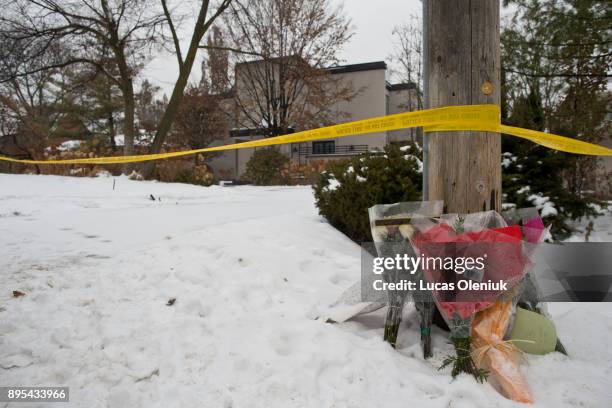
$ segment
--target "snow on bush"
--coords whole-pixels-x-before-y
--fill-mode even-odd
[[[517,190],[516,194],[523,194],[527,193],[531,191],[531,187],[529,186],[524,186]]]
[[[417,167],[417,171],[422,174],[423,170],[423,164],[421,160],[417,157],[413,155],[404,155],[404,159],[407,160],[412,160],[416,163]]]
[[[527,196],[527,200],[533,203],[540,212],[541,217],[544,218],[551,216],[554,216],[558,214],[558,212],[555,206],[554,202],[550,201],[550,198],[543,195],[539,193],[537,194],[533,194],[528,197]]]
[[[333,175],[333,173],[330,173],[330,177],[328,179],[328,184],[324,187],[323,188],[324,191],[328,192],[335,191],[339,186],[340,188],[341,184]]]
[[[328,162],[328,171],[321,173],[313,188],[320,213],[333,225],[357,242],[363,242],[371,240],[367,210],[370,206],[381,203],[389,203],[401,201],[412,201],[420,199],[422,163],[419,155],[421,150],[416,146],[409,145],[401,148],[394,146],[387,147],[384,154],[377,152],[371,152],[343,161]]]
[[[81,145],[81,140],[69,140],[60,144],[57,148],[57,150],[62,151],[70,151],[79,149]]]
[[[517,157],[508,152],[504,152],[502,155],[502,168],[506,169],[507,168],[513,163],[517,162]]]

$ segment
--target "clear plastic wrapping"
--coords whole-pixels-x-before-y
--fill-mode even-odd
[[[392,257],[405,254],[409,256],[414,256],[414,251],[409,242],[415,230],[411,225],[412,219],[430,219],[440,216],[443,205],[442,201],[434,201],[430,202],[405,202],[374,206],[369,209],[369,216],[373,240],[379,257]],[[404,305],[408,294],[408,290],[387,290],[388,300],[388,308],[384,334],[384,340],[395,346]],[[418,292],[415,297],[414,301],[420,317],[421,333],[421,341],[425,358],[431,356],[431,342],[430,337],[431,323],[435,306],[430,293],[422,293]],[[403,280],[415,281],[423,276],[421,270],[414,274],[410,274],[403,270],[394,269],[385,271],[383,277],[386,282],[399,282]]]
[[[544,241],[549,234],[548,228],[546,228],[536,207],[530,207],[529,208],[513,209],[507,211],[502,214],[508,225],[518,225],[521,229],[524,239],[524,247],[527,254],[531,257],[534,255],[538,245]],[[532,270],[528,270],[525,275],[522,292],[518,300],[518,306],[529,311],[538,313],[550,319],[551,317],[547,310],[546,303],[541,301],[541,293],[534,278]],[[558,337],[555,350],[566,355],[567,351]],[[508,332],[512,327],[512,320],[508,328]]]
[[[520,402],[529,403],[534,401],[528,384],[519,369],[521,353],[511,341],[504,341],[504,335],[510,322],[511,317],[514,313],[515,305],[521,290],[519,285],[500,298],[490,307],[476,314],[472,327],[472,353],[477,369],[484,370],[488,373],[488,382],[507,398]]]
[[[488,308],[510,291],[521,286],[526,272],[530,265],[528,254],[523,245],[523,234],[519,226],[509,226],[501,215],[493,211],[462,215],[454,214],[442,215],[439,220],[414,219],[412,223],[414,230],[411,239],[415,252],[428,259],[444,260],[444,268],[441,263],[430,265],[429,260],[423,268],[423,275],[429,285],[436,285],[432,289],[432,294],[436,304],[451,331],[451,340],[455,346],[456,355],[445,360],[445,365],[453,364],[453,376],[463,372],[472,373],[478,380],[484,380],[483,372],[474,363],[471,356],[470,341],[474,316],[479,312]],[[471,262],[469,268],[465,263],[468,258]],[[446,267],[446,260],[450,260],[449,267]]]

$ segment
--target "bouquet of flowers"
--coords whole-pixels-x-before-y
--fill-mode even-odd
[[[409,241],[415,231],[410,222],[416,218],[427,218],[437,217],[442,213],[442,201],[434,201],[432,202],[403,202],[394,204],[373,206],[369,210],[369,214],[372,236],[379,257],[392,257],[405,254],[409,256],[415,255]],[[404,304],[408,294],[408,290],[387,290],[388,308],[383,339],[395,347]],[[425,359],[432,356],[430,334],[431,324],[435,306],[430,293],[424,292],[415,296],[414,301],[420,317],[421,333],[421,341]],[[383,275],[385,282],[394,283],[404,280],[410,280],[414,281],[419,279],[421,271],[415,274],[411,274],[395,269],[386,271]]]
[[[421,255],[424,283],[431,291],[434,300],[451,331],[450,336],[455,348],[456,355],[448,358],[443,362],[443,367],[453,364],[452,375],[455,376],[462,372],[473,374],[479,381],[485,381],[487,373],[473,362],[471,350],[471,332],[473,319],[477,313],[490,307],[502,296],[520,284],[530,263],[522,244],[523,234],[519,226],[509,226],[499,214],[493,211],[463,215],[443,215],[439,220],[423,219],[414,219],[411,224],[415,230],[410,240],[416,254]]]
[[[566,352],[554,332],[554,325],[544,317],[546,313],[531,271],[533,257],[539,244],[545,240],[547,232],[536,208],[513,210],[502,215],[492,211],[462,215],[454,214],[440,215],[442,202],[429,203],[425,202],[374,206],[369,210],[372,234],[378,256],[386,258],[407,255],[418,260],[417,266],[411,274],[399,269],[385,269],[383,275],[385,282],[399,282],[406,278],[415,283],[418,289],[411,292],[420,317],[422,346],[425,359],[431,355],[430,327],[436,307],[450,328],[450,338],[455,348],[455,355],[445,358],[441,368],[452,365],[452,376],[467,372],[483,383],[487,378],[501,394],[515,401],[533,402],[528,384],[520,372],[518,362],[522,352],[541,354],[550,351],[557,340],[557,351]],[[395,346],[403,307],[408,294],[408,290],[387,290],[388,308],[384,339]],[[542,327],[542,332],[554,334],[540,338],[525,334],[535,326]],[[535,319],[524,314],[534,312],[542,315]],[[544,327],[551,327],[553,331],[545,331]]]

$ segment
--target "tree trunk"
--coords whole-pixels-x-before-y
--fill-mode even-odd
[[[111,110],[108,116],[109,136],[109,140],[112,151],[115,152],[116,148],[115,133],[115,126],[114,119],[112,111]]]
[[[428,108],[452,105],[490,104],[500,105],[500,35],[499,28],[500,14],[499,1],[485,0],[458,1],[454,0],[428,0],[425,28],[426,45],[425,54],[426,74],[425,81]],[[490,210],[499,210],[501,206],[501,141],[499,133],[462,131],[428,133],[428,200],[444,200],[444,213],[466,213]]]
[[[134,97],[133,84],[130,78],[125,85],[123,96],[124,100],[124,121],[123,125],[124,141],[124,156],[134,155],[135,115],[135,101]],[[123,167],[123,174],[130,174],[133,170],[133,164],[127,162]]]
[[[132,80],[131,79],[126,82],[123,95],[124,101],[124,122],[123,126],[124,138],[124,155],[133,155],[134,151],[135,105],[134,93]]]
[[[183,93],[187,83],[189,75],[185,75],[182,71],[180,73],[165,111],[160,122],[152,144],[150,150],[150,154],[154,154],[159,153],[166,137],[171,128],[174,118],[183,98]],[[154,160],[143,164],[141,168],[142,174],[146,179],[151,178],[155,165]],[[191,68],[190,66],[189,71],[190,73]]]
[[[117,34],[113,33],[111,46],[116,59],[121,81],[120,87],[124,101],[124,121],[123,125],[124,141],[124,156],[134,155],[135,101],[132,73],[127,61],[124,50],[119,42]],[[126,174],[130,172],[131,167],[128,163],[123,170]]]
[[[159,153],[167,135],[169,132],[183,97],[184,92],[196,57],[200,42],[208,29],[216,17],[226,8],[229,3],[224,6],[220,6],[216,14],[207,21],[206,16],[208,9],[208,1],[204,1],[201,5],[188,51],[180,67],[178,78],[167,106],[159,125],[153,142],[150,149],[151,154]],[[155,167],[155,161],[146,162],[142,167],[142,173],[145,178],[151,178]],[[178,53],[181,50],[174,50]]]

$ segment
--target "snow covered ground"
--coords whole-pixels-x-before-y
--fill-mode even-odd
[[[309,187],[210,187],[131,181],[124,178],[68,178],[52,176],[0,175],[0,386],[69,385],[72,407],[400,407],[481,408],[523,406],[505,399],[489,386],[464,375],[453,381],[448,372],[435,369],[451,349],[441,332],[434,332],[435,357],[430,361],[421,360],[416,316],[408,309],[400,331],[398,350],[394,350],[382,340],[383,311],[341,324],[327,324],[321,318],[341,292],[359,278],[360,263],[359,248],[318,216]],[[608,343],[612,332],[612,304],[554,304],[550,308],[571,359],[557,353],[544,356],[528,356],[529,364],[522,368],[533,389],[537,407],[608,407],[612,398],[612,349]],[[595,222],[595,232],[609,238],[612,216]],[[23,291],[26,295],[14,299],[12,290]]]

